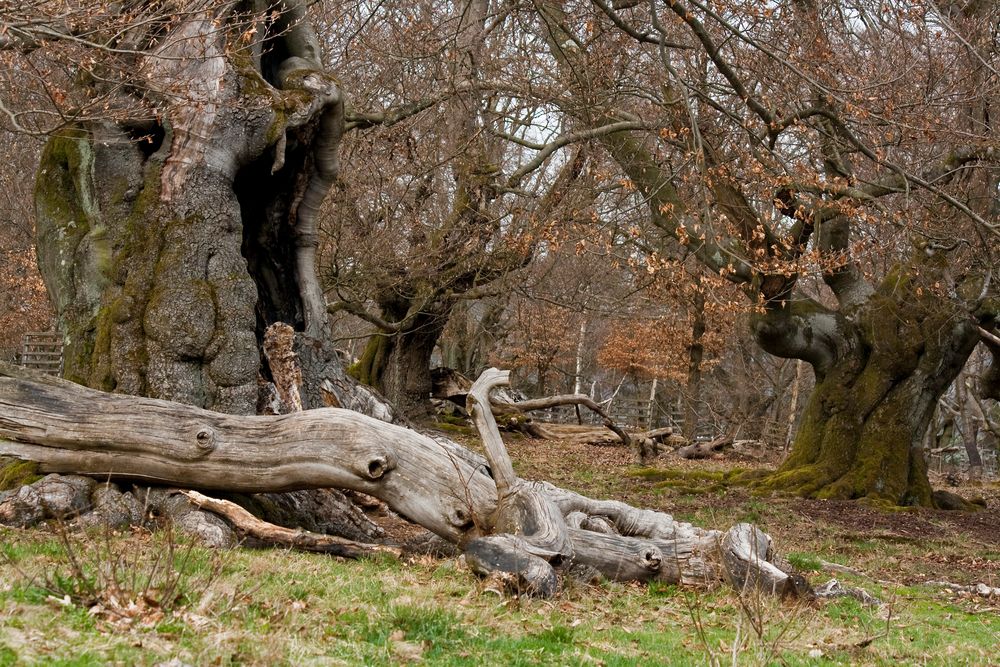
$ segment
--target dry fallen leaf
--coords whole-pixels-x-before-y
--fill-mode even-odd
[[[396,630],[389,637],[393,654],[398,658],[404,661],[413,662],[422,660],[425,648],[423,644],[405,641],[405,633],[401,630]]]

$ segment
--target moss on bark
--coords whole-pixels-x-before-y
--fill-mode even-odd
[[[936,292],[932,286],[945,267],[939,258],[926,258],[917,253],[915,261],[895,267],[859,311],[851,333],[859,343],[847,346],[819,378],[807,404],[790,455],[775,473],[751,483],[760,491],[779,491],[823,499],[867,499],[878,504],[933,506],[934,502],[920,444],[938,399],[957,374],[978,340],[974,324],[964,317],[961,304]]]
[[[375,334],[368,340],[365,349],[360,358],[347,369],[347,373],[360,382],[381,390],[382,377],[385,370],[393,343],[393,337],[382,334]]]

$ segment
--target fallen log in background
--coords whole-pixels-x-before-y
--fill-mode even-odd
[[[702,459],[711,458],[713,455],[733,446],[733,438],[726,436],[722,436],[707,442],[696,442],[680,447],[677,451],[677,455],[686,459]]]
[[[632,441],[628,433],[613,421],[601,407],[588,396],[581,394],[570,394],[566,395],[558,395],[536,399],[532,399],[510,403],[495,401],[491,402],[492,411],[499,416],[506,416],[512,414],[523,414],[534,411],[550,409],[554,407],[569,406],[580,406],[585,407],[595,413],[601,418],[603,426],[615,434],[626,447],[631,445]]]
[[[508,490],[501,494],[483,458],[452,443],[343,409],[325,408],[278,416],[247,417],[220,414],[168,401],[109,394],[0,364],[0,454],[37,462],[43,472],[77,473],[102,479],[126,478],[190,488],[251,492],[333,487],[360,491],[384,501],[391,509],[454,543],[465,546],[480,537],[492,544],[524,540],[548,567],[575,562],[588,565],[617,580],[656,579],[669,582],[705,585],[726,581],[739,588],[749,584],[775,592],[794,592],[790,577],[772,564],[770,537],[744,523],[725,532],[700,529],[674,520],[669,514],[633,508],[621,502],[593,500],[545,483],[520,480],[505,468],[502,474]],[[498,441],[494,465],[503,466],[502,443]],[[530,521],[545,516],[545,525],[531,525]],[[537,593],[552,594],[551,586],[544,586]],[[494,535],[498,522],[505,535]]]
[[[582,394],[563,394],[533,399],[517,400],[509,393],[501,390],[493,393],[490,400],[490,406],[494,417],[506,421],[505,427],[509,430],[519,430],[535,438],[552,439],[559,437],[561,424],[542,424],[529,420],[518,419],[531,412],[566,406],[585,407],[601,418],[602,427],[577,425],[579,433],[586,432],[581,441],[602,444],[615,439],[625,446],[632,445],[633,437],[613,420],[602,407],[589,396]],[[465,404],[473,386],[472,382],[454,369],[439,367],[432,370],[433,386],[432,396],[437,399],[446,400],[458,405]],[[654,436],[646,436],[655,443]]]

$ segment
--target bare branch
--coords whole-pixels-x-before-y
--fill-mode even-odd
[[[342,300],[327,305],[327,312],[330,314],[335,314],[339,312],[347,312],[379,328],[382,332],[391,334],[398,333],[403,329],[403,322],[390,322],[372,313],[361,304],[357,302]]]
[[[630,25],[610,6],[603,0],[593,0],[594,4],[603,12],[604,12],[615,25],[624,32],[628,34],[641,43],[648,43],[670,48],[687,49],[692,47],[683,44],[671,42],[658,35],[647,32],[641,32]]]
[[[621,121],[598,127],[582,130],[562,135],[542,147],[536,157],[518,169],[508,178],[507,185],[512,188],[517,186],[521,179],[527,174],[540,167],[551,154],[560,148],[575,142],[599,138],[611,133],[649,128],[649,124],[631,121]]]

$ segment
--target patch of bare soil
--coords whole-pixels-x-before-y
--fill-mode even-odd
[[[814,520],[820,519],[830,524],[838,526],[854,534],[891,540],[909,540],[925,542],[955,541],[994,551],[1000,546],[1000,486],[995,482],[967,482],[954,485],[955,476],[931,475],[931,483],[937,488],[943,488],[969,499],[977,499],[986,504],[983,509],[973,512],[936,510],[917,508],[898,511],[886,511],[857,501],[833,501],[797,500],[792,507],[793,511]]]
[[[1000,514],[995,505],[976,512],[947,511],[923,509],[899,511],[887,511],[854,501],[833,501],[797,500],[791,510],[814,520],[819,519],[847,530],[854,534],[887,539],[899,538],[913,540],[940,541],[962,537],[972,540],[983,546],[1000,545]]]

